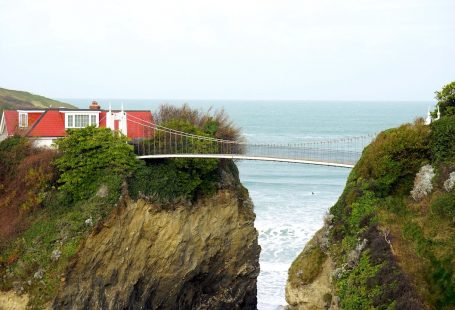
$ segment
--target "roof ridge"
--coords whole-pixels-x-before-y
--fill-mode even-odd
[[[49,110],[45,110],[32,125],[27,131],[25,134],[25,136],[28,136],[31,132],[37,125],[42,119],[44,116]]]

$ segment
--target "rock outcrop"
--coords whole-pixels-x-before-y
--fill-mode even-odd
[[[125,205],[114,214],[85,241],[73,263],[62,280],[62,286],[53,303],[55,309],[144,309],[256,309],[256,279],[259,272],[259,258],[260,248],[257,241],[258,235],[253,223],[255,218],[253,206],[245,189],[239,187],[219,189],[212,197],[200,199],[192,205],[184,204],[175,205],[170,208],[165,208],[139,200],[125,199]]]
[[[323,252],[324,248],[324,242],[326,227],[317,232],[313,238],[309,241],[300,255],[293,263],[289,271],[289,277],[286,286],[286,300],[289,305],[286,309],[290,310],[323,309],[338,309],[335,298],[332,297],[334,289],[332,283],[333,266],[329,255]],[[319,255],[314,253],[320,253]]]
[[[7,291],[9,292],[1,292],[0,297],[0,310],[6,310],[10,309],[19,310],[26,309],[29,299],[27,294],[25,294],[19,295],[12,291]]]

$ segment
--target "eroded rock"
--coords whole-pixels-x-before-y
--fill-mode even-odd
[[[227,309],[256,309],[256,279],[259,272],[259,256],[260,248],[257,241],[258,235],[253,223],[256,216],[247,194],[242,194],[237,191],[225,189],[217,192],[213,197],[199,200],[190,207],[185,204],[178,205],[173,210],[166,210],[141,200],[137,201],[129,201],[107,220],[102,229],[89,237],[78,254],[74,263],[65,276],[65,280],[53,304],[55,309],[74,309],[83,308],[87,305],[97,309]]]

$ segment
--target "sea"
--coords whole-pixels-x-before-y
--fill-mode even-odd
[[[255,226],[259,233],[259,242],[261,247],[260,264],[260,273],[258,279],[258,308],[262,310],[283,309],[286,304],[285,291],[288,270],[292,262],[298,255],[315,232],[322,227],[324,215],[339,198],[351,169],[290,163],[250,161],[237,161],[241,181],[248,190],[253,201],[256,215]],[[177,105],[187,103],[192,107],[205,110],[211,108],[215,110],[223,108],[237,126],[241,127],[243,135],[251,143],[285,144],[357,136],[377,133],[385,129],[398,126],[403,123],[413,122],[417,117],[425,117],[428,109],[436,103],[429,101],[283,101],[211,100],[103,99],[96,99],[104,109],[111,103],[113,108],[119,108],[123,102],[125,109],[143,109],[156,111],[160,104],[166,103]],[[60,99],[82,108],[87,108],[92,99]]]

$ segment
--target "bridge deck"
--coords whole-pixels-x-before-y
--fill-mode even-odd
[[[236,155],[232,154],[158,154],[156,155],[147,155],[137,156],[137,158],[142,159],[148,159],[171,158],[216,158],[221,159],[254,160],[265,161],[284,162],[306,164],[324,166],[338,167],[345,168],[352,168],[355,166],[352,164],[330,162],[300,159],[282,158],[259,156]]]

